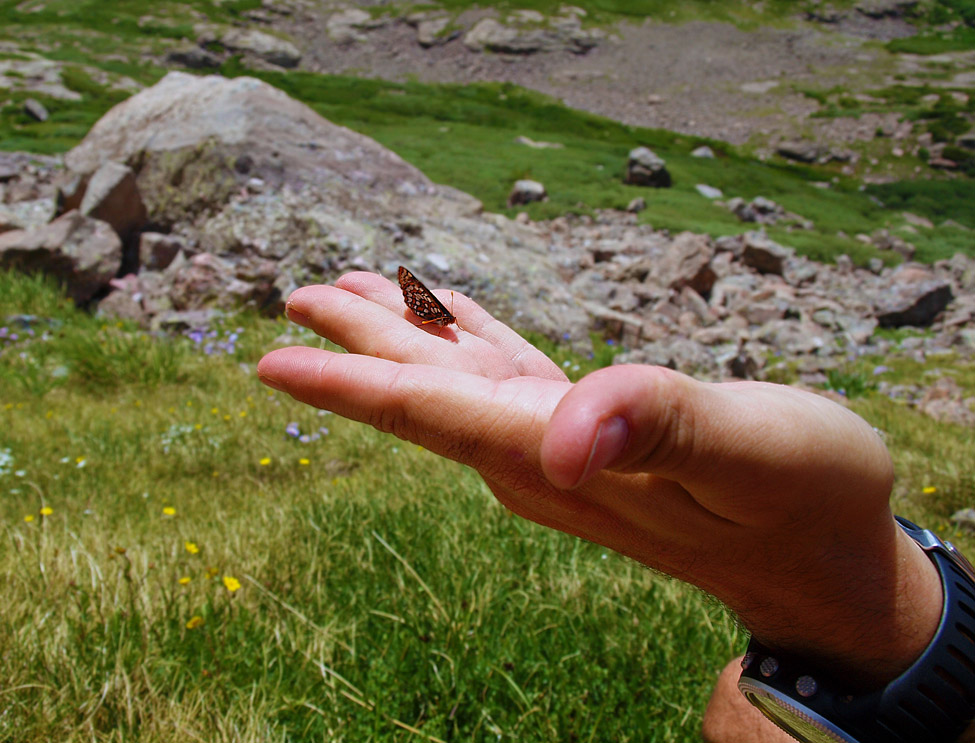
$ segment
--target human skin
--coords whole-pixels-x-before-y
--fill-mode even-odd
[[[342,276],[334,286],[309,286],[288,298],[288,318],[350,351],[344,355],[300,346],[271,351],[257,369],[262,382],[309,404],[373,426],[476,469],[502,504],[525,518],[605,546],[717,596],[766,646],[806,656],[863,690],[881,686],[912,664],[934,635],[942,607],[940,583],[932,563],[893,520],[888,503],[893,476],[890,458],[877,433],[858,416],[825,398],[785,386],[753,382],[703,383],[661,367],[620,365],[597,371],[572,385],[553,362],[465,296],[439,293],[452,306],[460,327],[417,326],[396,285],[375,274],[355,273]]]

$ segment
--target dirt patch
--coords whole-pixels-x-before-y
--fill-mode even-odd
[[[790,30],[764,28],[748,32],[724,23],[694,22],[676,26],[651,22],[619,25],[610,37],[585,54],[563,52],[511,56],[470,51],[461,36],[425,49],[418,44],[416,27],[399,18],[362,32],[358,40],[335,44],[325,33],[327,16],[285,19],[286,30],[304,48],[303,67],[317,72],[430,82],[506,81],[554,96],[572,107],[593,112],[633,125],[660,128],[737,143],[755,140],[772,147],[779,141],[804,137],[835,145],[871,137],[886,117],[834,120],[809,118],[819,105],[799,91],[802,87],[827,88],[839,85],[853,92],[886,83],[897,65],[893,55],[864,43],[864,38],[905,34],[906,24],[891,25],[893,21],[860,21],[855,34],[834,32],[834,26],[803,23]],[[472,19],[462,18],[457,28],[469,27]]]

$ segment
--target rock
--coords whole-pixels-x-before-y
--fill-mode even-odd
[[[626,209],[627,212],[635,214],[644,211],[647,207],[646,200],[642,197],[636,197],[629,202]]]
[[[714,254],[714,249],[708,236],[687,232],[683,232],[675,237],[661,259],[657,263],[656,281],[672,289],[680,290],[686,287],[693,289],[699,296],[708,296],[717,278],[709,263]]]
[[[286,184],[295,187],[312,182],[321,187],[348,193],[349,203],[362,202],[361,190],[424,192],[432,189],[432,184],[421,172],[369,138],[328,122],[309,108],[267,84],[252,78],[241,77],[230,80],[217,76],[200,77],[180,72],[169,72],[160,82],[115,106],[96,123],[84,140],[64,157],[67,167],[76,174],[89,175],[110,159],[134,167],[139,189],[154,220],[163,225],[226,203],[251,177],[260,177],[276,191]]]
[[[726,366],[726,372],[731,376],[738,379],[747,380],[757,380],[761,365],[760,361],[745,352],[740,352],[727,361]]]
[[[153,232],[143,232],[139,237],[139,266],[151,270],[163,270],[171,264],[183,247],[181,242],[172,236]]]
[[[0,267],[32,273],[41,272],[52,276],[65,284],[69,296],[80,304],[86,303],[109,284],[120,268],[122,257],[122,244],[114,230],[106,223],[84,216],[77,211],[71,211],[42,228],[34,230],[15,230],[0,234]]]
[[[24,101],[23,108],[25,113],[36,121],[41,122],[47,121],[49,115],[47,110],[40,102],[33,98],[29,98]]]
[[[290,41],[250,28],[232,28],[221,36],[220,41],[228,50],[254,56],[272,65],[285,68],[295,68],[301,60],[301,53]]]
[[[750,232],[745,235],[742,257],[744,264],[762,273],[768,274],[783,275],[787,260],[793,256],[793,251],[778,244],[766,237],[763,233]]]
[[[951,521],[960,527],[971,531],[975,531],[975,509],[971,508],[966,508],[956,511],[950,518]]]
[[[222,60],[219,56],[196,44],[190,44],[172,49],[165,54],[164,61],[167,65],[178,65],[198,70],[205,69],[217,69],[220,65]]]
[[[148,327],[148,317],[140,301],[140,295],[138,291],[134,291],[128,287],[122,287],[112,291],[98,302],[97,314],[101,316],[127,320],[131,321],[143,327]]]
[[[926,391],[917,405],[918,410],[939,421],[969,427],[975,427],[975,398],[964,398],[964,391],[952,377],[941,377],[930,387]]]
[[[21,201],[8,204],[0,204],[0,233],[16,229],[32,230],[41,228],[55,217],[55,208],[54,201],[49,198]]]
[[[377,21],[366,11],[356,8],[348,8],[339,11],[330,16],[326,24],[326,35],[334,42],[340,44],[346,44],[363,41],[367,38],[363,32],[372,28],[376,28],[382,25],[382,21]]]
[[[915,246],[892,234],[887,229],[882,229],[875,232],[870,238],[870,243],[878,250],[885,251],[890,250],[896,252],[908,261],[912,260],[915,254],[916,250]]]
[[[899,18],[903,17],[916,8],[918,4],[918,0],[862,0],[854,6],[857,12],[872,19]]]
[[[88,181],[79,209],[82,214],[109,223],[124,242],[144,225],[147,215],[146,208],[140,196],[134,173],[130,168],[115,161],[107,161],[98,168]]]
[[[3,87],[67,101],[79,101],[83,97],[80,93],[65,86],[62,77],[63,63],[47,59],[36,53],[26,51],[22,48],[17,48],[17,59],[0,59],[0,79],[3,83]]]
[[[470,51],[525,55],[538,53],[567,51],[581,55],[590,50],[604,37],[604,33],[598,28],[584,29],[578,14],[570,12],[564,14],[547,17],[535,12],[522,11],[511,14],[504,24],[493,18],[482,18],[463,36],[463,43]]]
[[[702,145],[694,149],[691,153],[691,157],[713,159],[715,155],[712,149],[706,145]]]
[[[689,374],[714,375],[717,370],[717,362],[709,349],[698,343],[687,338],[671,337],[666,339],[649,343],[614,357],[613,364],[647,364],[669,368]]]
[[[713,200],[721,198],[724,195],[720,189],[704,184],[697,184],[695,187],[696,191],[702,196],[708,199]]]
[[[644,147],[638,147],[629,152],[626,174],[624,180],[627,184],[660,188],[671,186],[671,177],[666,167],[665,161],[648,148]]]
[[[740,221],[747,222],[757,222],[758,218],[754,209],[742,197],[734,197],[728,201],[726,205],[729,210],[738,217]]]
[[[17,230],[22,230],[24,227],[10,210],[2,204],[0,204],[0,234],[10,231]]]
[[[773,201],[761,196],[757,196],[750,203],[738,196],[729,200],[726,205],[742,222],[753,222],[766,225],[772,225],[784,222],[790,222],[804,229],[811,229],[814,225],[810,222],[795,214],[787,211],[780,205]]]
[[[515,142],[536,149],[560,149],[565,148],[563,144],[558,142],[536,141],[526,136],[521,135],[515,138]]]
[[[626,345],[633,345],[638,341],[643,324],[643,320],[635,314],[620,311],[591,302],[583,302],[584,308],[589,312],[591,319],[591,326],[593,330],[600,333],[604,338],[608,338]]]
[[[530,180],[518,180],[515,183],[508,197],[507,204],[509,208],[515,206],[547,200],[548,196],[544,185],[536,181]]]
[[[415,24],[417,32],[417,42],[422,47],[427,48],[446,43],[461,35],[459,30],[452,33],[444,33],[450,24],[450,18],[445,16],[433,18],[424,19]]]
[[[908,212],[901,212],[901,216],[907,223],[916,227],[921,227],[927,229],[934,229],[935,225],[932,221],[924,217]]]
[[[811,142],[787,142],[780,143],[776,149],[776,153],[785,158],[805,163],[813,163],[819,161],[827,152],[826,148],[818,144]]]
[[[899,327],[903,326],[928,327],[946,307],[953,297],[950,283],[946,280],[934,278],[926,271],[913,269],[910,264],[906,264],[891,275],[889,283],[877,298],[874,304],[874,314],[881,327]]]

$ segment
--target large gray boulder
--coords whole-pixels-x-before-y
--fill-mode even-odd
[[[136,173],[139,189],[153,218],[166,223],[222,205],[253,177],[261,178],[271,188],[312,184],[321,189],[344,192],[353,201],[361,201],[361,191],[420,193],[429,190],[433,184],[418,170],[368,137],[331,123],[306,106],[264,82],[246,77],[231,79],[171,72],[155,85],[118,104],[99,120],[81,143],[64,157],[69,170],[87,176],[109,160],[129,165]]]
[[[169,309],[194,311],[243,304],[278,313],[288,292],[296,286],[332,281],[344,272],[359,269],[395,273],[396,265],[422,266],[431,282],[470,294],[501,319],[527,329],[588,344],[588,318],[559,275],[544,235],[497,215],[484,215],[477,199],[453,189],[433,184],[421,171],[367,137],[330,122],[305,105],[265,83],[251,78],[199,77],[173,71],[160,82],[111,109],[65,159],[76,179],[84,181],[110,161],[131,167],[153,231],[168,237],[179,252],[143,267],[138,282],[115,282],[114,289],[129,295],[109,302],[131,314],[141,306],[147,327]],[[150,248],[131,252],[150,258]]]

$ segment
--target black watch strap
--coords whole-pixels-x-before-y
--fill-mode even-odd
[[[924,549],[935,564],[941,577],[944,601],[941,619],[934,638],[919,659],[906,671],[873,696],[877,697],[875,717],[876,726],[891,734],[891,740],[921,743],[940,743],[956,740],[975,717],[975,576],[969,563],[949,544],[942,542],[931,533],[898,516],[901,527]],[[874,725],[866,725],[868,733]]]
[[[951,544],[943,542],[932,533],[898,516],[898,523],[926,552],[935,564],[941,578],[944,600],[941,619],[935,635],[928,647],[911,667],[881,690],[861,696],[850,695],[844,690],[842,681],[819,675],[800,659],[769,650],[752,638],[743,663],[743,675],[759,680],[775,695],[792,699],[814,719],[860,743],[949,743],[956,740],[975,717],[975,570]]]

